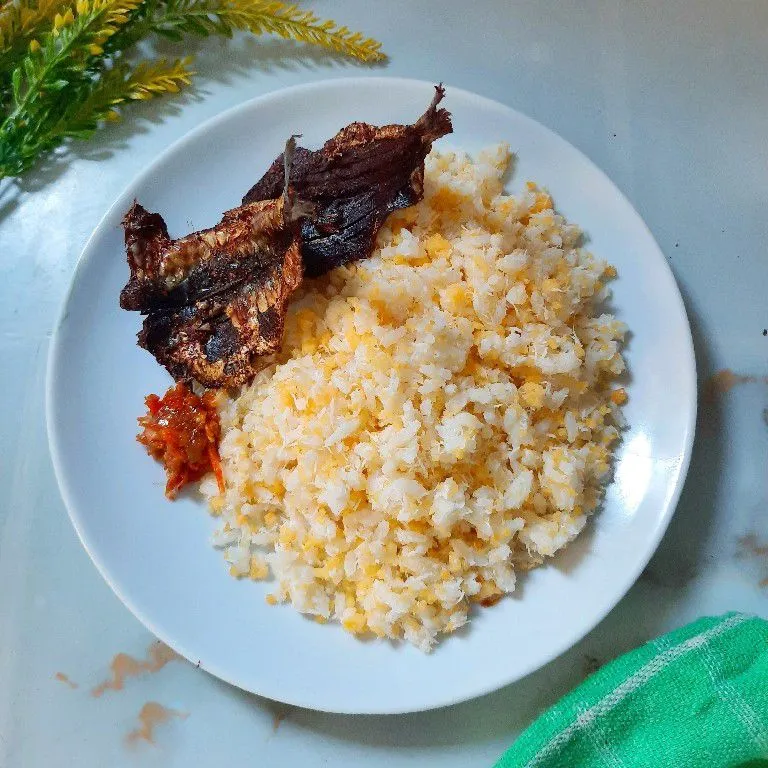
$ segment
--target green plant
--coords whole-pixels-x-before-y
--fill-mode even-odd
[[[86,139],[105,122],[118,119],[127,103],[178,91],[192,80],[191,58],[133,62],[131,55],[137,43],[155,34],[179,43],[186,36],[232,35],[238,29],[257,35],[270,34],[327,48],[364,61],[384,59],[379,43],[294,5],[262,0],[47,0],[0,0],[0,178],[24,174],[40,156],[71,138]]]

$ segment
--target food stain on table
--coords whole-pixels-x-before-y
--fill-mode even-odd
[[[743,384],[750,383],[754,383],[758,381],[768,382],[768,378],[761,379],[755,376],[738,374],[727,368],[718,371],[709,378],[705,387],[709,394],[714,395],[727,393],[737,386]]]
[[[142,660],[137,659],[125,653],[119,653],[113,659],[110,666],[112,676],[91,690],[91,695],[98,698],[107,690],[122,690],[127,679],[145,674],[151,674],[157,672],[170,662],[181,658],[176,652],[160,641],[155,641],[149,646],[147,658]]]
[[[273,727],[272,729],[274,735],[278,730],[283,721],[287,717],[288,713],[287,711],[279,711],[274,715],[273,720]]]
[[[72,689],[76,689],[79,687],[78,683],[73,681],[65,674],[61,672],[57,672],[54,677],[58,681],[64,684]]]
[[[768,542],[764,543],[760,541],[755,533],[749,533],[737,539],[738,549],[737,556],[741,557],[745,556],[758,559],[763,560],[766,568],[768,568]],[[759,582],[759,587],[768,587],[768,575]]]
[[[150,744],[155,744],[155,728],[174,719],[185,719],[190,715],[188,713],[168,708],[155,701],[149,701],[142,706],[138,716],[139,726],[126,735],[126,744],[133,745],[140,741],[144,741]]]
[[[718,371],[711,376],[704,385],[704,393],[711,399],[717,396],[726,394],[739,385],[754,383],[768,384],[768,376],[760,376],[741,374],[736,373],[730,369],[726,368]]]

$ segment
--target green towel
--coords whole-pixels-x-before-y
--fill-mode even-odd
[[[599,670],[532,724],[498,762],[496,768],[750,768],[768,765],[768,621],[741,614],[728,614],[720,617],[703,618],[622,656]]]

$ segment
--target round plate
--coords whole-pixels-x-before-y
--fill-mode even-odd
[[[591,250],[619,268],[613,285],[615,313],[632,329],[626,352],[631,377],[626,415],[630,425],[618,450],[615,476],[602,509],[579,538],[546,566],[522,578],[519,592],[490,609],[473,612],[468,631],[445,638],[429,656],[405,644],[358,640],[335,624],[319,625],[287,606],[271,607],[264,601],[270,585],[231,579],[223,558],[208,542],[215,525],[202,502],[184,498],[170,504],[163,496],[164,472],[134,440],[146,393],[162,393],[172,383],[164,370],[134,342],[141,317],[118,309],[118,295],[128,276],[119,222],[134,198],[165,217],[172,236],[213,225],[224,210],[234,207],[282,149],[287,136],[301,132],[303,146],[316,147],[352,120],[378,124],[414,121],[432,98],[433,84],[385,77],[327,81],[285,90],[248,102],[211,120],[168,149],[116,201],[92,235],[79,262],[51,347],[47,386],[49,443],[61,491],[75,528],[96,566],[123,602],[157,636],[193,663],[246,690],[294,705],[346,713],[397,713],[448,705],[504,686],[539,668],[578,641],[619,601],[641,572],[657,546],[673,512],[689,462],[695,422],[695,367],[690,331],[681,298],[666,261],[642,220],[615,186],[582,154],[543,126],[501,104],[449,86],[444,104],[453,114],[455,133],[438,142],[438,148],[460,147],[472,151],[499,141],[509,142],[518,159],[509,187],[513,192],[531,178],[550,189],[559,210],[587,231]]]

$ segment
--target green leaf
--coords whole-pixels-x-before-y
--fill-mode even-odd
[[[12,88],[13,100],[17,102],[20,100],[20,94],[22,73],[21,69],[18,68],[13,71],[12,76]]]
[[[183,38],[183,34],[175,29],[170,28],[166,29],[160,29],[156,30],[158,34],[165,38],[175,42],[180,42]]]
[[[68,80],[64,79],[59,79],[46,84],[46,90],[54,92],[61,91],[67,87],[70,84]]]
[[[210,35],[210,30],[199,18],[190,17],[186,23],[186,30],[202,37],[206,37]]]

